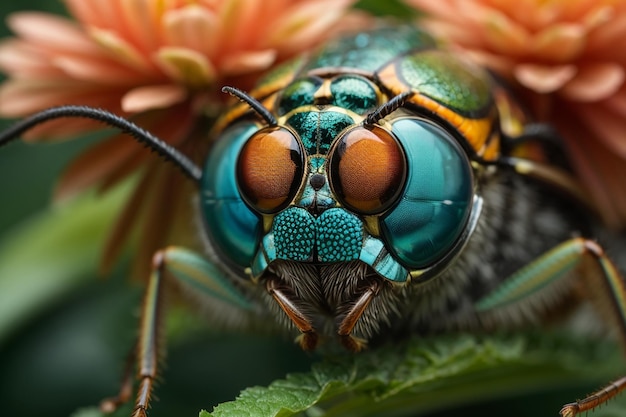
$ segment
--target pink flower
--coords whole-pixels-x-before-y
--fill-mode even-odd
[[[619,227],[626,226],[626,105],[626,0],[582,0],[560,1],[528,0],[509,1],[497,0],[405,0],[428,14],[424,23],[431,31],[455,47],[464,50],[480,62],[496,71],[533,95],[534,110],[538,118],[554,123],[566,140],[577,170],[608,224]]]
[[[8,79],[0,88],[0,116],[21,117],[51,106],[66,104],[78,104],[104,108],[129,118],[167,142],[198,159],[207,152],[207,128],[227,98],[220,90],[224,84],[248,90],[260,75],[276,64],[317,45],[343,28],[354,23],[348,12],[353,0],[63,0],[74,20],[43,13],[19,13],[9,16],[8,24],[17,36],[0,44],[0,70],[8,75]],[[127,235],[135,226],[143,230],[140,260],[144,265],[154,251],[168,242],[176,218],[189,218],[179,213],[188,211],[189,192],[184,180],[171,168],[125,137],[114,136],[84,153],[68,167],[57,190],[58,197],[72,195],[94,185],[106,190],[140,168],[142,174],[135,192],[111,234],[103,261],[108,265],[115,257]],[[44,124],[28,133],[29,139],[66,138],[101,127],[90,121],[62,119]]]
[[[5,42],[0,50],[0,68],[12,77],[1,89],[0,112],[6,116],[21,116],[36,110],[69,101],[100,105],[130,113],[169,107],[184,101],[198,92],[216,94],[224,82],[233,82],[248,75],[257,75],[274,64],[321,42],[345,13],[352,0],[315,0],[293,1],[227,0],[171,1],[139,0],[65,0],[67,7],[78,23],[44,13],[18,13],[9,17],[8,24],[19,37]]]

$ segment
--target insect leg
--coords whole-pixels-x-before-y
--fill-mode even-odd
[[[302,334],[297,339],[303,350],[308,351],[315,349],[318,343],[318,336],[310,320],[294,302],[293,298],[281,287],[278,279],[270,276],[266,282],[266,288],[268,292],[275,300],[281,308]]]
[[[145,417],[147,412],[154,382],[157,375],[158,360],[161,346],[161,328],[163,304],[163,274],[165,266],[165,257],[163,252],[157,252],[153,259],[153,268],[144,299],[137,350],[138,365],[137,378],[140,383],[132,417]]]
[[[145,293],[137,347],[137,378],[139,382],[133,417],[145,417],[149,405],[154,383],[158,373],[158,362],[162,352],[163,343],[162,330],[162,319],[164,307],[165,283],[166,277],[173,277],[176,282],[202,293],[213,299],[224,301],[240,308],[249,309],[250,305],[237,289],[216,267],[194,252],[178,247],[170,247],[156,253],[153,259],[152,273]],[[108,411],[112,411],[126,395],[124,383],[119,397],[104,403],[109,407]]]
[[[350,309],[339,325],[338,329],[338,333],[341,338],[342,344],[350,351],[357,352],[363,349],[365,345],[365,341],[359,339],[351,335],[352,332],[357,322],[371,301],[378,293],[380,289],[380,286],[376,281],[366,288],[366,289],[356,302],[354,302]]]
[[[137,343],[135,343],[129,353],[127,357],[120,386],[120,391],[116,396],[107,398],[100,402],[100,407],[101,411],[108,414],[113,412],[122,405],[128,402],[132,395],[134,378],[133,372],[137,357]]]
[[[619,330],[623,345],[626,349],[626,283],[615,265],[596,242],[582,238],[574,238],[559,245],[544,254],[506,279],[502,284],[476,304],[476,309],[480,312],[491,310],[532,297],[538,291],[559,280],[576,267],[584,267],[583,283],[586,296],[597,303],[600,308],[607,311],[609,318],[614,321]],[[571,417],[594,408],[604,403],[626,388],[626,376],[613,382],[582,400],[563,406],[560,412],[563,417]]]
[[[549,185],[568,194],[577,201],[589,205],[589,209],[596,211],[591,202],[593,200],[586,189],[582,187],[578,181],[568,172],[562,169],[546,164],[523,158],[513,157],[503,157],[499,159],[498,164],[512,169],[519,174],[535,179],[540,183]]]
[[[582,412],[592,410],[596,407],[604,403],[618,394],[626,388],[626,377],[622,377],[583,399],[575,402],[564,405],[560,411],[561,417],[573,417]]]

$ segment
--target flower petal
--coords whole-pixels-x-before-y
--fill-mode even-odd
[[[160,40],[160,22],[159,9],[163,8],[162,2],[158,1],[132,0],[126,0],[119,2],[120,8],[118,16],[124,29],[125,38],[131,41],[143,54],[147,56],[159,46]],[[112,1],[108,0],[104,2],[108,4]]]
[[[115,59],[121,63],[125,64],[135,69],[143,72],[150,73],[154,69],[141,53],[131,44],[124,39],[120,37],[115,33],[111,31],[92,28],[89,31],[90,36]]]
[[[262,0],[223,0],[219,6],[218,20],[220,31],[219,37],[221,42],[220,51],[231,51],[245,49],[250,49],[258,44],[266,25],[268,21],[272,21],[272,27],[280,14],[275,14],[273,18],[269,20],[263,15],[268,12],[267,8],[272,8],[277,6],[276,2],[264,2],[272,5],[263,7]]]
[[[274,23],[264,42],[264,46],[269,47],[277,47],[281,55],[301,50],[313,44],[313,42],[324,36],[329,30],[334,23],[338,21],[341,16],[345,14],[345,8],[351,4],[352,0],[326,0],[315,2],[304,2],[295,7]]]
[[[10,28],[24,40],[35,44],[44,45],[48,48],[49,52],[58,51],[62,51],[71,52],[77,54],[97,54],[99,51],[88,39],[76,24],[67,19],[53,15],[36,12],[22,12],[10,15],[7,22]]]
[[[612,63],[591,63],[593,64],[582,65],[574,78],[565,85],[562,92],[563,96],[575,101],[584,101],[588,102],[601,100],[606,98],[617,92],[624,82],[625,74],[625,69],[620,65]]]
[[[118,1],[102,0],[63,0],[71,14],[79,21],[86,26],[90,26],[100,28],[106,27],[111,29],[115,28],[119,24]]]
[[[216,75],[215,69],[205,56],[200,53],[189,49],[173,47],[166,47],[160,49],[155,58],[162,70],[175,80],[189,86],[196,87],[207,86],[214,82]]]
[[[243,52],[233,56],[226,57],[223,61],[220,69],[225,75],[232,76],[261,71],[265,70],[276,61],[277,54],[275,50],[263,50],[265,51]]]
[[[484,45],[484,38],[479,31],[468,31],[466,28],[450,22],[442,20],[429,20],[425,21],[419,20],[418,23],[420,27],[425,29],[430,33],[436,36],[441,33],[441,42],[447,45],[462,45],[468,49],[477,48],[482,48]]]
[[[511,19],[503,13],[493,9],[486,18],[484,30],[485,40],[489,48],[493,51],[515,56],[520,55],[524,55],[527,51],[531,42],[531,37],[528,30],[516,22]]]
[[[52,81],[40,81],[11,79],[3,83],[0,87],[0,113],[5,117],[13,118],[20,117],[51,106],[59,104],[59,83]],[[66,92],[71,94],[71,90],[76,87],[70,83],[65,83]]]
[[[116,170],[127,161],[130,155],[131,157],[136,150],[137,144],[131,140],[124,134],[119,134],[93,146],[88,149],[71,162],[64,170],[60,180],[55,188],[54,197],[55,200],[63,200],[71,197],[99,183],[103,177]]]
[[[626,132],[626,119],[620,114],[613,111],[600,103],[582,103],[577,106],[577,113],[580,118],[586,122],[593,136],[590,140],[595,140],[601,142],[614,153],[625,159],[626,159],[626,140],[624,140],[624,132]]]
[[[622,85],[619,91],[615,94],[602,102],[607,108],[616,113],[619,114],[626,119],[626,85]]]
[[[220,24],[215,13],[197,5],[191,5],[180,9],[172,10],[167,12],[164,17],[163,24],[165,38],[167,43],[172,46],[188,48],[205,54],[211,57],[215,52],[219,39],[217,32]]]
[[[574,65],[560,65],[552,66],[529,64],[522,64],[515,67],[514,72],[515,78],[524,86],[538,93],[548,93],[556,91],[569,81],[576,75],[577,69]]]
[[[134,88],[124,95],[122,99],[122,107],[124,111],[131,113],[137,113],[157,108],[165,108],[184,101],[188,96],[187,91],[181,86],[169,84],[167,85],[158,85]]]
[[[69,78],[99,84],[119,85],[121,80],[130,85],[141,82],[145,82],[145,75],[138,73],[130,68],[123,66],[107,60],[82,59],[77,57],[63,56],[51,59],[51,63],[55,67],[63,71]]]
[[[578,172],[593,197],[593,201],[607,224],[613,227],[624,227],[626,223],[626,188],[623,184],[623,180],[626,176],[626,160],[593,139],[593,134],[582,125],[570,116],[561,118],[566,120],[557,125],[568,142],[568,149]]]
[[[616,43],[621,43],[626,35],[626,14],[622,13],[616,13],[608,8],[603,8],[597,12],[597,16],[590,16],[588,26],[592,26],[593,30],[590,30],[588,39],[587,48],[595,53],[600,52],[604,53],[617,52],[614,47]]]
[[[453,5],[450,1],[446,0],[433,1],[431,0],[405,0],[405,2],[413,6],[417,9],[423,12],[433,16],[444,17],[453,16],[455,9]]]
[[[115,113],[121,114],[121,109],[119,105],[119,91],[111,86],[95,86],[90,83],[86,83],[56,80],[20,80],[12,79],[0,86],[0,114],[6,117],[21,117],[49,107],[70,103],[105,108]],[[34,139],[44,137],[68,138],[88,130],[97,130],[103,126],[99,123],[84,119],[58,119],[43,124],[32,129],[24,135],[24,139]]]
[[[10,39],[0,44],[0,69],[4,72],[16,78],[26,78],[33,77],[38,78],[42,77],[49,78],[53,78],[61,74],[51,66],[47,55],[41,53],[40,50],[32,45],[16,39]]]
[[[563,63],[576,58],[583,50],[586,44],[586,32],[582,25],[576,24],[556,24],[548,27],[536,34],[532,42],[533,55],[538,59],[556,63]]]

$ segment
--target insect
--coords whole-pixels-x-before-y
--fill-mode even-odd
[[[607,315],[626,344],[626,291],[622,275],[598,243],[585,237],[595,232],[584,209],[589,197],[565,167],[541,161],[557,135],[547,126],[530,123],[501,85],[486,71],[439,48],[428,34],[412,27],[392,27],[354,35],[332,42],[316,53],[291,62],[271,73],[250,93],[226,86],[223,90],[241,101],[216,122],[212,147],[204,165],[199,167],[183,154],[124,119],[97,109],[69,106],[46,110],[23,121],[0,135],[0,146],[46,120],[61,117],[89,117],[123,130],[174,164],[196,185],[205,246],[201,251],[171,246],[157,253],[146,292],[136,354],[139,386],[133,416],[145,416],[157,374],[164,280],[172,280],[191,299],[203,301],[207,314],[244,325],[272,325],[293,336],[305,351],[334,343],[354,353],[394,333],[509,327],[536,317],[550,317],[561,305],[575,306],[583,294],[605,306]],[[626,387],[625,377],[587,398],[564,406],[561,415],[572,416],[601,404]],[[127,392],[106,404],[112,409],[129,397]],[[532,157],[517,156],[530,148],[538,150]]]

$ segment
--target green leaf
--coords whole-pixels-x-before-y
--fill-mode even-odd
[[[236,400],[218,405],[211,413],[202,410],[200,417],[250,416],[257,417],[305,415],[330,417],[341,416],[422,415],[434,411],[464,404],[543,390],[556,386],[574,386],[592,382],[602,384],[617,376],[614,369],[623,369],[624,362],[615,346],[577,338],[571,335],[498,335],[486,336],[466,335],[421,339],[416,338],[356,355],[345,355],[330,357],[313,366],[309,373],[292,374],[265,387],[254,387],[244,390]],[[561,404],[554,404],[555,414]]]
[[[129,183],[104,195],[94,195],[81,197],[61,206],[52,207],[5,234],[0,242],[0,343],[7,338],[12,331],[82,282],[86,275],[95,275],[104,238],[129,191]]]

